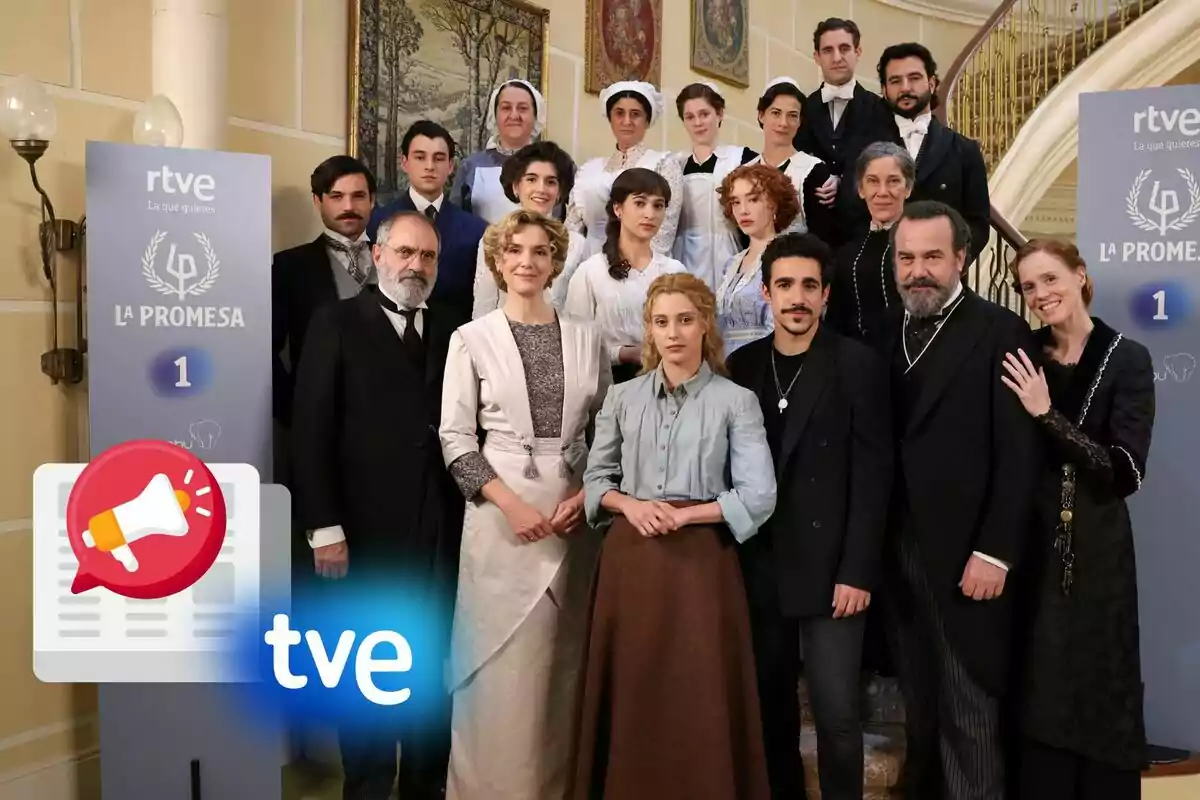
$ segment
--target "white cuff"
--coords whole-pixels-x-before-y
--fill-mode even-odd
[[[610,361],[612,365],[617,365],[622,363],[620,357],[622,346],[618,345],[610,345],[608,348]]]
[[[320,528],[310,532],[308,538],[310,547],[314,549],[345,541],[345,533],[340,525],[335,526]]]
[[[985,554],[978,551],[974,551],[973,554],[983,560],[1006,571],[1006,572],[1010,569],[1010,565],[1009,565],[1003,561]]]

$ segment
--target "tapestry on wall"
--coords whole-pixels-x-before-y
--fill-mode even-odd
[[[457,142],[460,158],[482,149],[490,135],[486,129],[487,103],[495,86],[510,78],[524,78],[547,94],[549,11],[519,0],[351,0],[351,81],[349,151],[369,166],[376,176],[381,204],[407,189],[407,180],[400,168],[401,140],[408,127],[417,120],[429,119],[446,127]]]
[[[659,86],[661,79],[662,21],[662,0],[587,0],[586,14],[587,24],[585,52],[585,91],[597,94],[610,84],[622,80],[642,80]]]
[[[749,86],[749,0],[692,0],[692,29],[691,68],[695,71],[742,88]]]

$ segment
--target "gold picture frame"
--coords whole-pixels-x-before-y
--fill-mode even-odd
[[[749,84],[749,0],[692,0],[690,68],[694,71],[739,88],[747,88]]]
[[[350,0],[349,130],[347,152],[365,162],[375,175],[382,204],[408,188],[399,166],[398,145],[404,131],[417,119],[429,119],[445,126],[456,140],[460,158],[483,148],[487,141],[486,104],[495,85],[512,77],[528,80],[547,96],[550,46],[549,11],[524,0]]]

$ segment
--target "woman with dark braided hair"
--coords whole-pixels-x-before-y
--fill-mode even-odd
[[[614,382],[618,383],[636,376],[641,367],[644,336],[643,307],[649,286],[660,275],[687,271],[682,263],[655,251],[653,241],[662,225],[672,195],[666,180],[655,171],[634,167],[623,172],[614,180],[607,209],[608,217],[602,251],[585,260],[571,277],[563,313],[574,318],[595,321],[602,333],[612,365]]]

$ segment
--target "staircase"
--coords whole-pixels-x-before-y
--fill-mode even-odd
[[[864,680],[862,704],[864,723],[864,800],[888,800],[899,778],[905,755],[903,702],[895,679],[876,677]],[[801,750],[805,771],[805,784],[807,800],[820,799],[816,731],[813,723],[806,684],[802,679],[799,689],[802,721]]]

